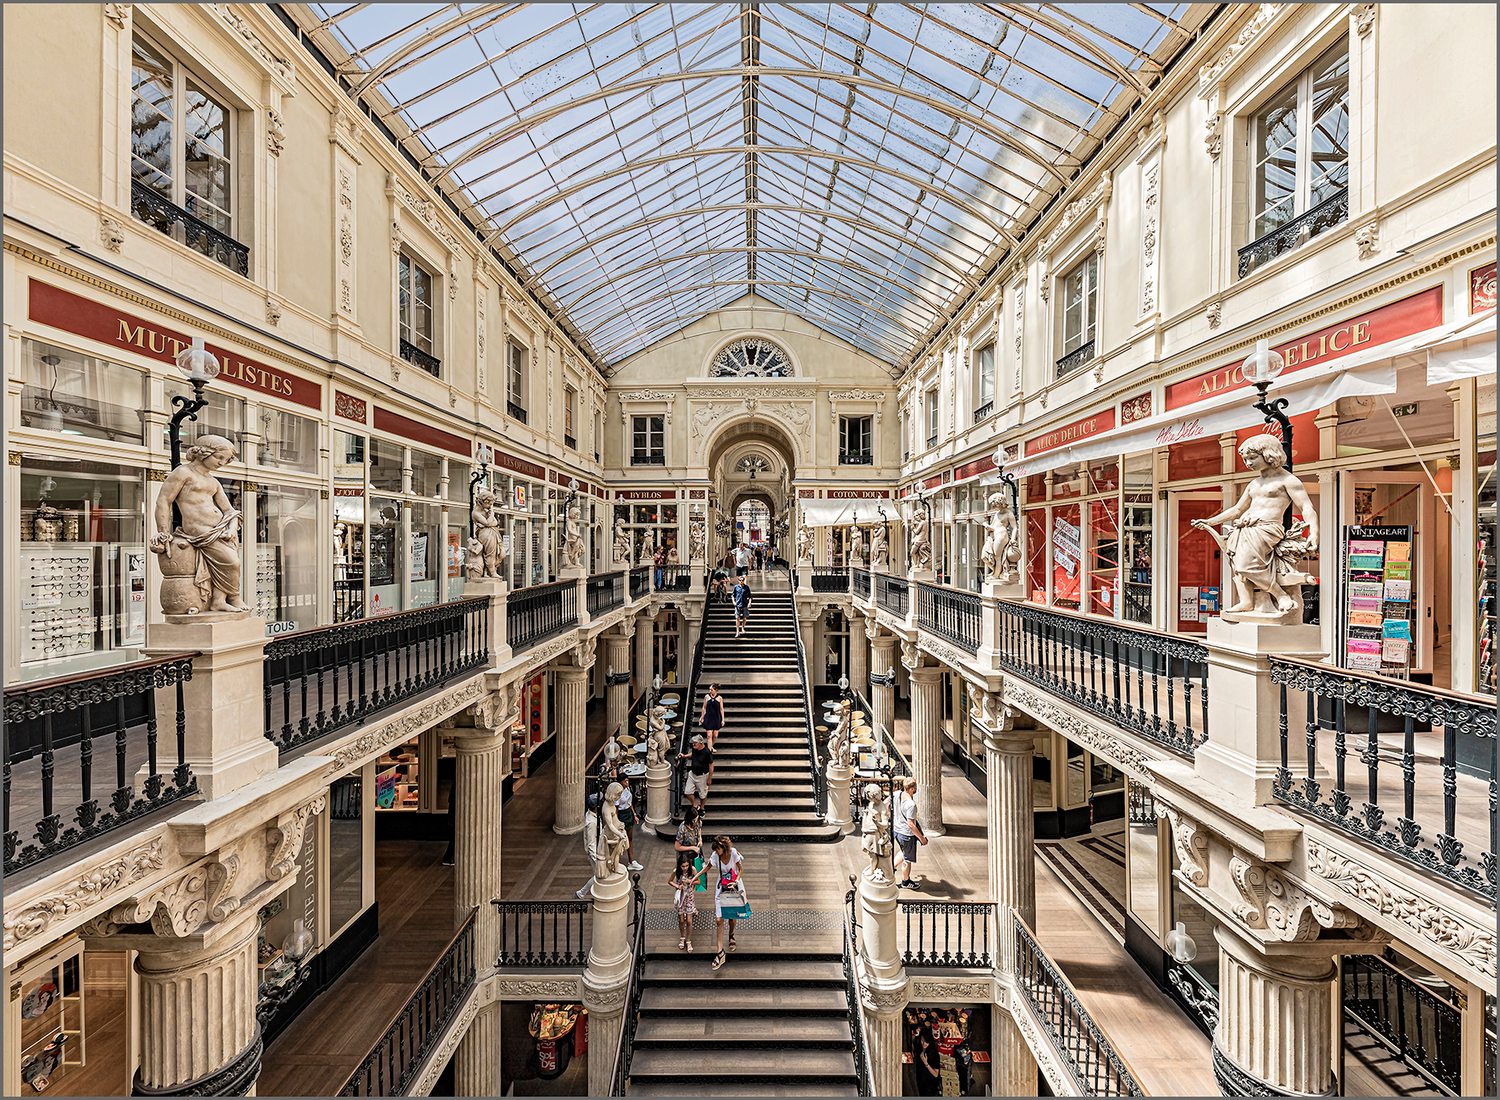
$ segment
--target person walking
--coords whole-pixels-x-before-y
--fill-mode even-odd
[[[692,805],[691,812],[701,816],[706,803],[711,782],[713,767],[713,750],[707,744],[703,734],[696,734],[691,738],[689,751],[681,754],[680,759],[688,762],[689,773],[684,789]]]
[[[910,877],[917,858],[917,844],[927,845],[928,841],[918,821],[915,794],[917,787],[916,779],[910,776],[902,778],[895,802],[895,812],[893,816],[893,830],[898,852],[895,868],[899,887],[919,891],[922,887]]]
[[[590,876],[584,885],[575,893],[575,897],[581,900],[589,896],[596,880],[594,874],[598,860],[598,846],[600,829],[599,810],[601,803],[601,795],[597,792],[589,793],[586,799],[586,810],[584,819],[583,838],[586,856],[589,862]]]
[[[702,842],[701,835],[701,810],[691,806],[684,811],[683,823],[679,826],[674,843],[674,851],[680,855],[686,853],[691,857],[701,857]]]
[[[707,740],[709,750],[715,749],[717,738],[724,725],[724,715],[723,698],[718,694],[717,684],[710,684],[700,714],[700,722]]]
[[[745,633],[752,596],[749,585],[744,577],[740,577],[737,581],[733,593],[736,627],[736,638],[740,637]]]
[[[719,970],[726,963],[725,924],[728,924],[727,950],[732,953],[736,948],[735,931],[737,921],[749,918],[750,910],[742,877],[743,859],[726,834],[716,837],[704,869],[715,884],[716,947],[712,970]]]
[[[634,796],[631,785],[628,781],[621,783],[621,792],[615,803],[619,820],[625,830],[627,838],[627,851],[630,861],[627,869],[632,872],[644,870],[643,865],[636,860],[633,843],[633,836],[636,817],[633,805]]]
[[[742,578],[747,575],[751,562],[751,553],[747,544],[740,542],[734,552],[736,572],[737,577]]]
[[[666,883],[674,890],[673,901],[678,920],[680,937],[678,946],[679,950],[693,951],[692,938],[694,918],[696,914],[695,891],[698,880],[702,877],[703,870],[695,870],[693,854],[679,851],[677,855],[676,868]]]

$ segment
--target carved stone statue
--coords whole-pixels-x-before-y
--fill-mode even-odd
[[[837,718],[828,742],[828,759],[831,766],[846,768],[850,766],[851,756],[850,733],[850,717],[848,705],[844,705],[836,712]]]
[[[624,517],[616,517],[614,524],[614,529],[612,551],[613,562],[617,565],[629,565],[631,556],[631,540],[625,526],[626,522]]]
[[[156,533],[149,548],[162,557],[161,611],[169,616],[205,612],[247,613],[252,609],[240,601],[241,551],[238,533],[242,513],[232,507],[214,472],[234,459],[237,450],[226,437],[211,434],[201,436],[186,452],[185,460],[169,473],[162,486],[155,510]],[[172,510],[175,503],[181,522],[172,527]]]
[[[986,515],[975,521],[984,524],[985,534],[980,556],[987,578],[1004,584],[1013,583],[1017,578],[1017,568],[1020,558],[1020,549],[1015,540],[1017,522],[1007,492],[997,491],[988,495]]]
[[[912,518],[908,560],[909,568],[914,571],[930,571],[932,563],[932,551],[930,539],[930,524],[925,509],[917,508]]]
[[[890,555],[886,525],[882,523],[873,526],[870,548],[870,562],[871,568],[882,571],[888,571],[890,566]]]
[[[1318,550],[1318,515],[1301,480],[1285,469],[1285,453],[1280,439],[1261,433],[1245,441],[1238,450],[1242,460],[1257,476],[1248,484],[1237,503],[1214,516],[1193,521],[1193,526],[1212,535],[1228,556],[1236,602],[1221,613],[1224,620],[1286,624],[1300,624],[1302,607],[1299,585],[1312,582],[1314,578],[1297,567],[1304,558]],[[1283,525],[1283,517],[1289,507],[1304,518],[1287,530]],[[1222,537],[1211,525],[1225,523]]]
[[[561,554],[563,569],[581,569],[586,547],[581,531],[581,515],[579,506],[575,503],[567,509],[564,528],[564,537]]]
[[[799,565],[811,564],[814,550],[814,537],[813,530],[805,525],[799,528],[797,539],[797,560]]]
[[[618,782],[611,782],[605,790],[600,811],[601,833],[595,877],[600,880],[611,877],[622,868],[622,859],[628,845],[628,836],[619,818],[616,803],[624,787]]]
[[[646,763],[649,768],[656,768],[667,763],[670,747],[670,735],[665,722],[653,726],[647,741]]]
[[[850,530],[850,551],[851,561],[857,564],[863,562],[865,557],[865,546],[863,532],[859,526],[852,526]]]
[[[482,490],[476,495],[474,508],[471,515],[471,535],[466,563],[466,577],[470,580],[499,577],[503,546],[500,518],[495,513],[495,494],[489,490]]]
[[[890,815],[881,787],[872,783],[864,787],[862,800],[863,808],[861,819],[861,848],[869,862],[868,876],[875,881],[885,881],[887,877],[883,865],[891,853],[890,842]]]
[[[706,520],[700,515],[695,515],[691,517],[689,528],[689,564],[700,563],[705,559],[706,541]]]

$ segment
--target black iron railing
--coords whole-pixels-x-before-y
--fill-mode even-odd
[[[1493,901],[1496,897],[1496,714],[1494,700],[1288,659],[1271,659],[1271,678],[1279,687],[1281,761],[1273,783],[1273,794],[1282,801]],[[1302,743],[1292,748],[1292,723],[1301,724]],[[1465,815],[1457,814],[1461,785],[1465,794]],[[1487,800],[1489,815],[1473,812]]]
[[[401,358],[435,377],[439,377],[441,364],[439,359],[408,341],[402,338],[399,343],[399,353]]]
[[[920,582],[917,586],[917,620],[919,627],[949,641],[972,654],[976,652],[979,647],[981,599],[976,593]]]
[[[506,410],[509,417],[518,421],[524,424],[528,422],[528,414],[526,409],[514,401],[507,399],[506,406]]]
[[[643,989],[643,978],[646,954],[644,949],[645,927],[645,903],[644,894],[640,887],[640,874],[632,874],[633,927],[632,932],[632,963],[626,989],[625,1009],[620,1040],[616,1049],[609,1096],[624,1096],[629,1075]]]
[[[1293,250],[1320,233],[1347,220],[1349,215],[1348,189],[1338,192],[1294,219],[1255,240],[1238,250],[1238,275],[1243,278],[1265,263],[1286,252]]]
[[[905,965],[930,968],[989,968],[993,966],[992,942],[993,902],[912,901],[902,900],[898,902],[902,955]]]
[[[625,575],[623,571],[597,574],[589,577],[586,582],[586,606],[591,617],[596,617],[623,605],[625,601]]]
[[[811,587],[814,592],[825,593],[846,593],[849,589],[849,568],[837,566],[812,566]]]
[[[874,574],[876,599],[880,607],[903,619],[908,613],[909,599],[909,586],[906,579],[888,574]]]
[[[848,1023],[853,1041],[853,1056],[857,1080],[857,1095],[862,1096],[874,1096],[873,1071],[865,1031],[855,964],[859,947],[855,892],[852,888],[846,894],[847,918],[844,922],[844,939],[843,962]]]
[[[1440,1090],[1456,1096],[1462,1093],[1462,1015],[1453,989],[1440,981],[1432,985],[1418,981],[1378,955],[1347,955],[1342,962],[1342,999],[1345,1016],[1364,1032],[1393,1051],[1412,1070],[1431,1081]]]
[[[630,569],[629,576],[629,594],[632,602],[639,600],[648,594],[650,589],[652,566],[637,566]]]
[[[1058,378],[1064,376],[1084,366],[1094,358],[1095,350],[1095,340],[1090,340],[1056,361],[1056,370]]]
[[[568,899],[563,901],[493,901],[498,912],[500,945],[497,966],[523,968],[581,967],[586,963],[593,901]]]
[[[981,405],[973,411],[973,423],[978,424],[989,417],[994,412],[994,402],[991,400]]]
[[[839,465],[873,465],[873,453],[866,451],[839,451]]]
[[[361,1063],[339,1091],[339,1096],[401,1096],[407,1093],[429,1056],[457,1017],[477,981],[474,932],[477,909],[473,909],[445,949]]]
[[[1016,945],[1016,988],[1048,1032],[1083,1094],[1098,1096],[1134,1096],[1143,1094],[1134,1076],[1079,1000],[1065,978],[1039,945],[1024,921],[1017,917],[1014,922]]]
[[[675,592],[686,592],[691,589],[692,571],[691,566],[679,564],[668,564],[661,567],[661,577],[658,591]]]
[[[1002,600],[998,607],[997,649],[1000,666],[1117,725],[1148,738],[1186,758],[1208,737],[1207,648],[1201,643],[1147,629]]]
[[[868,600],[871,596],[872,586],[870,569],[854,566],[851,570],[852,588],[854,595]]]
[[[519,653],[578,624],[577,583],[571,579],[516,590],[510,595],[507,604],[507,640],[513,653]]]
[[[577,443],[576,439],[573,435],[565,433],[563,437],[564,446],[570,449],[577,449]]]
[[[803,646],[802,631],[795,620],[795,601],[792,600],[792,630],[796,644],[798,664],[801,680],[806,735],[810,756],[814,793],[814,813],[820,818],[826,817],[827,809],[827,777],[819,750],[818,737],[813,718],[811,687],[807,658]],[[795,589],[794,583],[788,586]]]
[[[132,181],[131,212],[135,218],[244,277],[249,277],[249,248],[245,246],[162,196],[139,181]]]
[[[275,639],[266,645],[263,678],[265,734],[283,753],[320,738],[448,681],[454,676],[487,665],[490,597],[481,596],[366,620],[313,629]]]
[[[186,762],[183,684],[192,677],[192,653],[13,686],[4,695],[4,873],[10,875],[110,831],[159,808],[197,793],[197,781]],[[176,761],[169,774],[163,772],[160,722],[168,722],[166,756]],[[158,714],[160,699],[174,700],[169,714]],[[143,771],[145,776],[137,788],[134,778]]]
[[[874,709],[866,696],[852,689],[848,694],[856,710],[862,711],[872,730],[872,735],[877,747],[884,746],[885,769],[869,775],[865,770],[857,771],[849,786],[850,819],[858,831],[864,810],[863,798],[864,788],[873,784],[881,790],[883,799],[892,809],[892,820],[894,821],[894,798],[896,785],[904,778],[914,774],[910,762],[896,745],[891,730],[876,719]]]

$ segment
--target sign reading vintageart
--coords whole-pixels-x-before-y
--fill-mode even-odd
[[[35,279],[29,280],[29,317],[33,321],[166,363],[175,363],[177,353],[191,345],[193,337],[139,317],[126,314],[104,303],[89,299]],[[220,345],[205,342],[205,348],[222,364],[219,379],[313,409],[322,408],[322,385],[278,367],[247,359]]]

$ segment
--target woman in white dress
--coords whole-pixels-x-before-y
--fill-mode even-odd
[[[749,916],[749,906],[742,879],[743,859],[726,834],[715,838],[712,850],[705,862],[704,871],[715,885],[716,947],[712,969],[717,970],[726,963],[724,936],[726,920],[728,924],[728,951],[733,952],[736,946],[734,935],[736,922]]]

